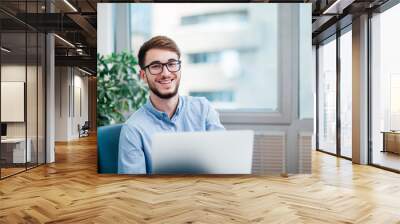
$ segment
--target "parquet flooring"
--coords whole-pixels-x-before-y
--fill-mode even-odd
[[[309,175],[292,175],[288,177],[274,176],[159,176],[155,177],[118,175],[100,175],[96,173],[96,138],[91,137],[66,144],[56,144],[56,163],[42,166],[0,181],[0,223],[374,223],[400,223],[400,175],[368,166],[354,165],[349,161],[318,152],[313,152],[313,173]]]
[[[2,177],[6,177],[14,174],[25,170],[25,167],[21,168],[1,168],[1,173]]]
[[[376,150],[375,149],[373,156],[373,161],[374,163],[382,166],[387,167],[398,170],[400,170],[400,154],[397,154],[389,152],[383,152]]]

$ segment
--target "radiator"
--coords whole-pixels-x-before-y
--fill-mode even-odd
[[[312,162],[311,160],[312,140],[312,134],[310,133],[299,133],[298,137],[299,155],[299,173],[311,173],[311,166]]]
[[[276,174],[285,173],[286,168],[285,149],[286,149],[285,145],[286,140],[284,132],[256,132],[254,138],[253,160],[252,167],[252,174]]]

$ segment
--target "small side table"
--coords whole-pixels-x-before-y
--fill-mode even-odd
[[[398,154],[400,154],[400,131],[384,131],[380,133],[383,133],[383,148],[382,152],[390,152]]]

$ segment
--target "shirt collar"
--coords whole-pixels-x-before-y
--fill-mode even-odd
[[[168,114],[165,112],[157,110],[153,105],[149,97],[145,105],[144,106],[149,112],[153,114],[159,119],[167,120],[171,121],[175,121],[177,116],[181,113],[183,105],[184,105],[184,100],[183,96],[179,96],[179,99],[178,106],[174,114],[171,119],[169,119]]]

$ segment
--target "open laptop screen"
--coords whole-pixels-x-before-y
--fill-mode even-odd
[[[7,124],[5,123],[1,123],[1,136],[7,136]]]

